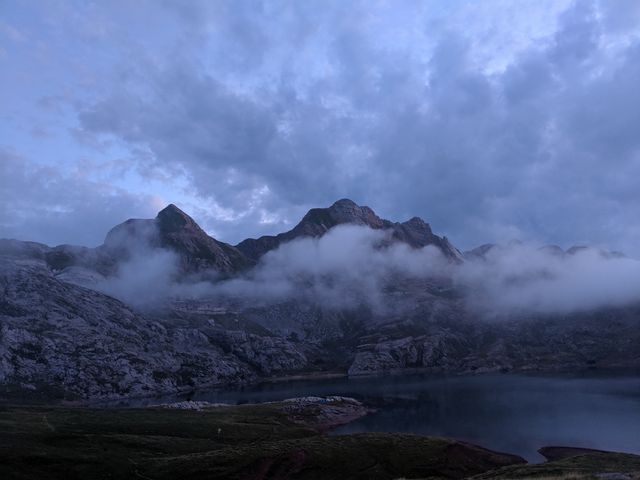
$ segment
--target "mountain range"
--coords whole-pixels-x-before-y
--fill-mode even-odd
[[[357,227],[373,234],[376,243],[368,255],[387,251],[407,256],[414,264],[422,259],[411,255],[435,251],[448,271],[465,264],[490,262],[493,256],[514,246],[484,245],[463,254],[445,237],[434,234],[429,224],[417,217],[401,223],[382,219],[371,209],[343,198],[329,207],[311,209],[292,230],[273,236],[265,236],[231,245],[209,236],[191,217],[171,203],[153,219],[130,219],[108,231],[103,245],[93,248],[65,245],[50,247],[39,243],[0,239],[0,390],[6,398],[30,396],[49,399],[90,400],[173,393],[217,385],[251,382],[261,378],[294,374],[339,373],[355,375],[417,369],[438,372],[464,372],[585,369],[640,366],[640,309],[636,303],[562,312],[516,311],[488,317],[468,299],[482,296],[482,290],[462,283],[440,271],[425,276],[385,270],[376,303],[358,301],[346,304],[330,304],[311,295],[256,299],[252,292],[230,295],[216,287],[255,277],[279,253],[287,258],[289,246],[306,241],[317,241],[346,227]],[[122,276],[123,266],[134,259],[145,258],[155,252],[168,252],[176,263],[171,280],[179,286],[159,301],[141,306],[102,287]],[[317,280],[335,286],[335,279],[324,271],[321,276],[290,279],[296,290],[317,292]],[[546,246],[540,251],[545,255],[574,257],[582,252],[581,246],[564,251],[560,247]],[[613,260],[623,258],[619,252],[597,252],[600,257]],[[350,285],[339,284],[335,291],[346,296]],[[133,270],[149,268],[143,264],[134,264]],[[196,284],[201,294],[192,294]]]

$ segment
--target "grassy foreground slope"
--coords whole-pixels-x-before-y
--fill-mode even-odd
[[[561,456],[555,460],[546,463],[536,464],[514,465],[478,475],[472,478],[477,480],[484,479],[499,480],[531,478],[559,479],[608,480],[640,480],[640,456],[630,454],[583,449],[566,449],[575,451],[567,453],[567,456]]]
[[[322,405],[307,404],[295,405],[284,403],[206,408],[199,411],[157,408],[143,409],[99,409],[47,407],[17,408],[7,407],[0,409],[0,478],[5,479],[147,479],[297,479],[339,478],[386,479],[401,477],[461,478],[522,461],[519,457],[492,452],[478,447],[444,439],[392,434],[366,434],[343,436],[329,436],[321,433],[336,415],[353,414],[338,401]]]
[[[102,409],[47,407],[0,407],[0,476],[3,480],[22,479],[153,479],[383,479],[406,478],[457,479],[479,476],[483,478],[520,478],[545,476],[578,471],[590,475],[595,472],[640,471],[640,456],[614,457],[616,470],[611,470],[607,454],[589,462],[595,469],[580,469],[580,460],[563,459],[545,464],[544,468],[525,464],[520,457],[490,451],[480,447],[452,440],[414,435],[374,433],[339,436],[329,436],[323,433],[334,421],[346,421],[358,414],[353,405],[338,399],[320,404],[310,403],[294,404],[285,402],[255,405],[211,407],[195,410],[155,408],[139,409]]]

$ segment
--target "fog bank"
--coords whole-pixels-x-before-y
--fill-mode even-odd
[[[206,299],[213,302],[243,304],[256,303],[265,304],[295,300],[313,303],[326,308],[351,308],[363,306],[382,312],[390,306],[389,290],[409,282],[424,281],[425,296],[427,286],[440,285],[446,289],[455,289],[471,311],[491,314],[564,313],[631,304],[640,301],[640,262],[626,257],[607,254],[596,249],[586,248],[570,253],[521,244],[490,248],[483,257],[469,258],[461,264],[451,264],[434,246],[415,250],[402,243],[394,242],[387,232],[354,225],[342,225],[332,229],[320,238],[301,238],[283,245],[265,255],[257,266],[246,273],[231,279],[215,281],[215,272],[205,272],[197,277],[186,277],[180,275],[180,259],[175,253],[149,245],[138,246],[131,251],[128,260],[120,264],[116,275],[102,282],[98,288],[135,306],[153,306],[175,297]],[[416,299],[407,293],[402,301],[409,304]]]

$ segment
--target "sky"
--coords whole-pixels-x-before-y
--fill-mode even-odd
[[[58,244],[99,245],[110,227],[129,218],[151,218],[168,203],[174,203],[194,217],[208,233],[228,243],[290,229],[310,207],[326,206],[343,197],[373,208],[380,216],[400,222],[419,215],[463,250],[488,242],[504,243],[514,239],[562,245],[588,244],[640,254],[640,2],[636,0],[401,1],[239,1],[111,0],[107,2],[0,0],[0,236]]]

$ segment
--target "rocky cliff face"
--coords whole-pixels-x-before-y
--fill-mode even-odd
[[[435,320],[426,320],[427,312],[381,328],[373,328],[360,337],[362,341],[356,348],[355,356],[349,368],[349,374],[356,375],[400,371],[406,369],[418,369],[436,372],[466,372],[470,373],[524,371],[581,371],[591,369],[636,368],[640,367],[640,309],[636,307],[609,309],[565,316],[555,315],[488,319],[482,320],[466,314]]]
[[[0,256],[0,390],[6,395],[17,394],[53,398],[84,399],[111,398],[169,393],[205,386],[252,381],[257,375],[304,369],[307,357],[296,346],[283,339],[212,328],[206,329],[180,325],[165,319],[161,322],[135,312],[119,301],[95,291],[62,281],[54,277],[44,261],[29,259],[13,259]]]
[[[235,247],[219,241],[207,235],[193,219],[172,203],[158,213],[157,217],[152,220],[138,219],[131,219],[113,228],[107,235],[103,248],[117,258],[127,257],[135,248],[165,248],[177,254],[180,260],[181,269],[183,273],[192,273],[212,270],[222,274],[229,275],[246,269],[254,263],[249,260]]]

